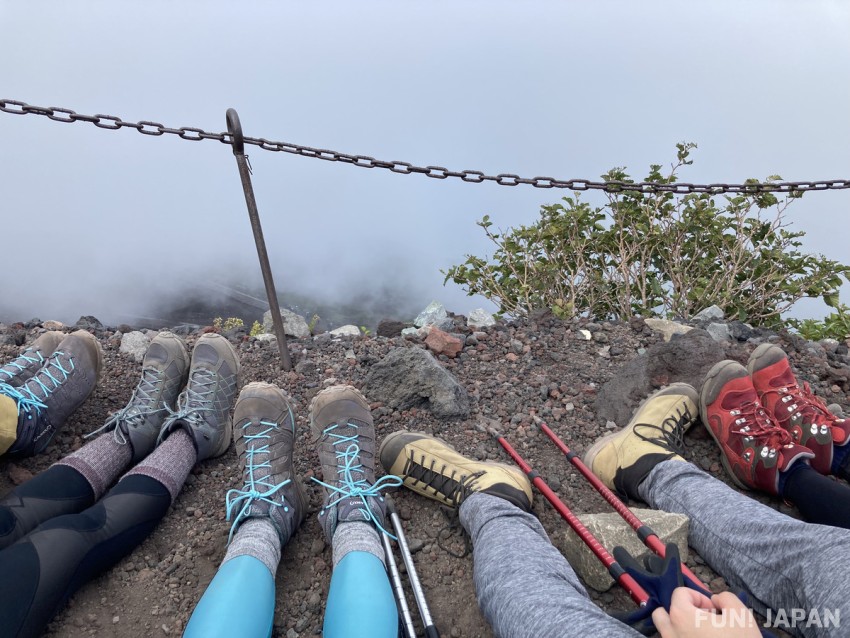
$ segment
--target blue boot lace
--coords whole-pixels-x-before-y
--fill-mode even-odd
[[[47,409],[46,401],[53,392],[60,387],[73,371],[75,367],[74,360],[68,356],[68,363],[63,365],[59,358],[65,354],[57,351],[49,358],[47,363],[37,374],[21,387],[16,388],[0,382],[0,394],[8,396],[16,401],[19,414],[23,412],[27,414],[27,420],[40,415],[43,409]]]
[[[7,382],[21,372],[25,371],[29,367],[35,365],[42,366],[46,360],[40,352],[34,352],[30,349],[27,349],[18,356],[17,358],[0,368],[0,379],[4,375]]]
[[[216,382],[216,373],[203,369],[199,369],[192,372],[186,388],[178,399],[177,411],[173,410],[166,405],[162,408],[169,414],[163,424],[157,442],[157,446],[161,443],[169,432],[172,425],[178,420],[188,422],[193,429],[200,426],[204,419],[204,413],[212,412],[216,409],[214,405]]]
[[[400,477],[393,475],[385,475],[372,484],[365,480],[363,465],[359,462],[360,456],[358,425],[349,422],[344,426],[354,428],[355,433],[348,436],[335,432],[340,426],[335,423],[324,430],[323,434],[334,440],[332,444],[336,453],[338,478],[336,484],[329,484],[313,477],[312,480],[329,490],[332,494],[327,505],[323,507],[322,513],[338,504],[341,500],[349,498],[359,499],[362,503],[357,509],[364,514],[376,527],[379,531],[395,540],[395,536],[389,533],[377,519],[371,510],[367,498],[371,497],[383,500],[380,491],[389,488],[401,486],[403,482]],[[355,474],[361,477],[355,479]]]
[[[284,495],[277,492],[290,483],[291,478],[275,485],[269,480],[272,472],[271,462],[269,456],[269,442],[274,431],[279,430],[279,424],[272,421],[260,420],[260,425],[267,428],[255,434],[244,434],[246,453],[245,484],[241,490],[231,489],[226,494],[226,521],[233,520],[228,539],[229,545],[237,528],[249,515],[252,505],[257,501],[266,503],[271,507],[282,507],[284,512],[289,512]],[[242,425],[243,430],[255,424],[251,420]],[[290,410],[291,423],[296,421]],[[275,500],[275,494],[279,500]],[[238,513],[234,514],[238,507]]]
[[[142,377],[129,402],[125,407],[111,415],[101,427],[85,435],[84,438],[90,438],[101,432],[114,428],[113,437],[117,443],[123,445],[128,443],[127,437],[119,426],[122,422],[126,423],[127,430],[133,427],[141,425],[151,415],[169,410],[166,404],[156,408],[154,397],[158,391],[163,377],[163,372],[152,368],[143,368]]]

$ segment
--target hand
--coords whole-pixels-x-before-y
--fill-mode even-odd
[[[669,613],[662,608],[655,609],[652,615],[653,621],[662,638],[762,638],[757,622],[748,608],[732,592],[725,592],[709,598],[694,590],[684,587],[678,587],[673,592]]]

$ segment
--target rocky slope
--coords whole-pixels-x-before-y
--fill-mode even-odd
[[[295,370],[280,371],[275,344],[233,332],[242,363],[243,383],[258,380],[276,383],[292,396],[298,417],[297,469],[306,484],[313,515],[321,504],[321,489],[309,480],[319,468],[306,417],[310,400],[321,388],[336,382],[352,384],[365,391],[372,404],[379,439],[403,427],[440,435],[462,452],[481,459],[508,461],[498,444],[478,429],[479,425],[497,426],[576,513],[606,511],[610,509],[534,426],[534,416],[540,416],[579,454],[600,436],[625,423],[633,408],[650,389],[675,380],[695,381],[716,361],[727,356],[744,362],[758,341],[769,339],[786,348],[797,371],[828,402],[848,407],[850,372],[847,344],[812,344],[790,335],[756,333],[720,334],[717,342],[700,329],[667,343],[640,319],[627,323],[565,321],[543,314],[518,322],[470,331],[461,317],[449,318],[443,328],[460,336],[461,348],[456,357],[438,356],[439,364],[451,373],[468,395],[467,416],[436,417],[429,402],[394,407],[395,399],[376,400],[373,395],[387,391],[368,375],[394,350],[426,347],[419,337],[317,337],[290,341]],[[193,472],[171,512],[150,537],[119,564],[80,590],[50,624],[48,636],[178,636],[223,556],[229,526],[224,515],[225,490],[242,486],[232,446],[223,457],[202,463]],[[440,543],[460,554],[465,540],[450,530],[442,544],[436,540],[451,517],[433,502],[401,490],[395,497],[438,628],[444,636],[483,637],[493,635],[477,610],[473,588],[471,555],[459,559],[440,547]],[[331,553],[312,514],[284,550],[278,577],[274,635],[290,638],[320,634],[331,569]],[[83,435],[100,426],[110,413],[126,404],[141,368],[132,356],[119,352],[122,333],[88,322],[104,348],[105,368],[98,387],[41,457],[18,461],[0,460],[0,487],[5,491],[84,444]],[[687,436],[688,455],[702,467],[724,480],[717,449],[700,426]],[[21,342],[31,340],[44,328],[40,321],[0,328],[0,361],[14,357]],[[556,546],[564,548],[566,526],[542,498],[536,498],[535,509]],[[590,592],[596,602],[609,610],[631,608],[628,598],[615,588],[603,593]],[[699,576],[717,590],[726,584],[692,553],[689,563]],[[794,511],[776,500],[753,496],[794,516]],[[185,335],[190,347],[198,334]]]

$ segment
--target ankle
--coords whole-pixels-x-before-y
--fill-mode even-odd
[[[841,446],[833,445],[833,458],[831,466],[831,474],[846,480],[850,480],[850,444],[846,444]]]
[[[778,495],[783,498],[786,498],[786,492],[789,487],[789,479],[793,485],[793,483],[799,473],[809,471],[816,471],[808,463],[798,462],[792,465],[788,470],[779,472]]]

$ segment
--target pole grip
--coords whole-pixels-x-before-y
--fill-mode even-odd
[[[425,634],[426,638],[440,638],[440,635],[437,629],[434,625],[430,625],[425,628]]]

